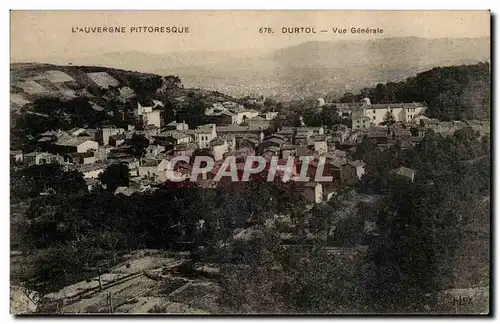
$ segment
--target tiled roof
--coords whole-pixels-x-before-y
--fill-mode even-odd
[[[87,141],[91,141],[91,137],[77,137],[66,135],[61,135],[57,140],[55,144],[61,146],[77,146]]]

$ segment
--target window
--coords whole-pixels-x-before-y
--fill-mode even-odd
[[[357,120],[357,124],[361,123],[359,122],[361,121]]]

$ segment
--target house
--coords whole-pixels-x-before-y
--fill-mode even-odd
[[[292,142],[294,137],[296,133],[296,129],[294,127],[288,126],[284,126],[276,133],[280,135],[281,135],[286,138],[287,138],[288,141]]]
[[[253,109],[246,109],[241,106],[241,107],[230,109],[232,112],[236,114],[236,118],[237,124],[240,124],[244,122],[248,119],[251,119],[256,117],[260,114],[257,110]]]
[[[75,153],[71,153],[67,154],[67,162],[75,164],[92,164],[96,162],[96,158],[95,157],[94,152],[87,152],[81,153],[73,152]]]
[[[187,134],[186,133],[174,130],[169,130],[171,131],[166,131],[161,133],[154,137],[157,138],[163,139],[175,145],[179,145],[185,143],[189,143],[192,141],[192,137]]]
[[[98,164],[96,163],[94,164],[87,164],[75,165],[74,169],[82,173],[85,180],[86,179],[97,179],[101,173],[105,170],[107,165],[102,163]]]
[[[296,129],[296,136],[303,136],[309,138],[314,135],[315,135],[315,128],[311,127],[301,126]],[[318,131],[316,134],[321,135]]]
[[[84,128],[80,128],[76,127],[77,128],[70,129],[68,132],[69,135],[74,136],[79,136],[86,131],[85,130]]]
[[[107,146],[101,146],[96,150],[93,152],[96,161],[106,161],[109,153],[110,152],[112,148],[111,147],[106,145]]]
[[[408,140],[408,141],[412,147],[421,147],[422,139],[423,141],[424,136],[411,136]]]
[[[259,115],[259,116],[263,117],[267,120],[271,120],[277,118],[277,117],[279,113],[277,112],[266,112]]]
[[[109,143],[109,138],[114,135],[123,134],[125,133],[125,129],[121,128],[117,128],[113,126],[103,126],[105,127],[98,128],[96,133],[95,136],[95,140],[101,144],[102,145],[108,145]]]
[[[137,192],[137,189],[135,188],[122,186],[120,187],[119,187],[115,190],[114,195],[116,195],[121,194],[126,196],[130,196],[136,192]]]
[[[231,152],[230,155],[234,156],[236,160],[236,162],[245,162],[247,157],[250,156],[255,156],[256,154],[255,150],[251,148],[248,148],[244,147]]]
[[[208,122],[216,124],[217,126],[228,125],[237,125],[242,122],[240,122],[237,114],[227,110],[222,110],[224,111],[214,112],[204,118],[208,121]]]
[[[267,129],[268,128],[264,126],[248,125],[247,126],[241,125],[230,125],[228,126],[223,126],[217,127],[217,133],[220,134],[232,134],[238,137],[238,136],[245,137],[246,135],[253,134],[259,135],[261,132]]]
[[[246,136],[247,137],[240,138],[240,139],[237,146],[238,149],[242,148],[249,148],[254,150],[258,149],[260,142],[260,140],[254,137]]]
[[[313,203],[321,203],[323,200],[323,195],[322,184],[313,182],[306,182],[302,187],[302,193],[306,200]]]
[[[356,103],[352,102],[354,103],[336,103],[335,106],[337,110],[339,117],[346,118],[347,118],[351,117],[352,113],[358,110],[362,105],[362,103]]]
[[[195,151],[199,148],[196,143],[190,142],[192,143],[183,143],[178,145],[174,147],[173,152],[174,156],[192,156],[194,152]]]
[[[404,178],[410,180],[412,183],[414,180],[415,174],[415,170],[401,166],[402,167],[397,168],[392,171],[396,176]]]
[[[340,140],[340,142],[346,141],[350,134],[350,130],[349,129],[346,125],[340,124],[338,125],[336,125],[332,126],[332,129],[333,137],[338,137]]]
[[[12,150],[14,151],[10,151],[10,153],[11,159],[12,159],[17,163],[22,163],[23,161],[23,152],[20,150]]]
[[[310,134],[309,136],[309,134],[305,132],[300,132],[302,133],[297,133],[294,137],[294,144],[300,146],[305,146],[309,145]]]
[[[217,134],[216,140],[217,139],[222,140],[227,142],[228,149],[229,151],[233,151],[235,150],[237,146],[237,142],[236,137],[232,134]]]
[[[167,130],[173,130],[182,131],[189,130],[189,125],[187,124],[183,121],[181,122],[173,121],[169,123],[165,126],[166,131]]]
[[[364,168],[366,164],[362,161],[358,160],[354,161],[350,161],[345,164],[342,168],[342,183],[345,184],[353,184],[360,180],[362,176],[365,172]]]
[[[268,160],[269,160],[274,156],[279,156],[280,150],[278,147],[274,146],[269,146],[267,147],[260,152],[262,152],[261,155],[262,156]]]
[[[166,159],[143,159],[137,169],[137,174],[139,177],[143,177],[147,178],[152,179],[156,182],[162,182],[167,181],[166,170],[170,168],[170,162]]]
[[[160,128],[153,124],[149,124],[145,126],[143,131],[145,136],[154,136],[160,133]]]
[[[264,127],[269,128],[271,124],[271,121],[263,117],[259,116],[257,116],[257,117],[245,119],[245,123],[249,125],[260,126]]]
[[[153,125],[159,128],[161,127],[161,125],[160,110],[154,110],[158,106],[153,103],[153,105],[151,106],[145,106],[141,105],[140,101],[138,99],[136,108],[132,111],[134,117],[139,118],[142,120],[144,126],[151,125]]]
[[[384,120],[387,114],[392,114],[395,122],[407,122],[412,121],[414,116],[423,114],[427,109],[425,104],[413,102],[414,103],[401,103],[379,104],[371,104],[369,99],[365,98],[362,106],[360,110],[358,110],[362,112],[361,116],[369,117],[371,125],[379,125],[384,122]]]
[[[287,159],[290,156],[295,156],[297,146],[292,144],[284,144],[281,148],[281,156],[283,159]]]
[[[225,141],[220,139],[216,139],[211,142],[210,143],[210,150],[213,156],[215,161],[219,161],[224,159],[224,154],[228,152],[229,151],[227,141]]]
[[[421,125],[425,127],[432,128],[434,128],[438,126],[439,124],[439,120],[434,118],[430,119],[421,119],[420,124]]]
[[[424,120],[429,120],[430,118],[422,114],[415,114],[412,121],[413,123],[418,125],[422,125],[422,124]]]
[[[328,147],[325,135],[318,135],[313,137],[314,145],[314,151],[318,152],[318,154],[323,155],[327,153],[328,151]]]
[[[363,111],[361,110],[359,111],[353,112],[351,117],[352,121],[352,129],[355,130],[365,129],[369,128],[371,124],[371,120],[370,117],[363,115]]]
[[[194,142],[199,146],[197,147],[201,149],[210,147],[210,142],[217,137],[217,128],[215,124],[206,124],[208,125],[203,125],[199,126],[194,130],[188,131],[189,134],[193,136]]]
[[[150,157],[155,158],[159,156],[160,154],[161,153],[165,151],[165,146],[154,144],[153,145],[149,145],[146,149],[145,155],[147,156],[145,157]]]
[[[53,146],[55,150],[59,153],[67,153],[76,152],[80,153],[87,152],[91,150],[97,150],[99,146],[98,142],[92,140],[88,137],[84,136],[72,136],[64,134],[59,136]]]
[[[367,131],[366,138],[376,145],[381,144],[387,144],[388,142],[388,134],[387,129],[383,129],[373,128]]]
[[[127,138],[128,137],[124,134],[117,134],[109,137],[109,145],[117,147],[123,145],[125,142]]]
[[[272,147],[276,147],[274,148],[280,149],[281,147],[285,142],[285,141],[284,137],[280,135],[275,134],[264,138],[260,144],[260,152],[264,152],[267,148]]]
[[[56,155],[46,152],[30,152],[32,153],[25,154],[22,159],[24,164],[29,165],[38,165],[52,163],[63,163],[64,159],[62,156]]]

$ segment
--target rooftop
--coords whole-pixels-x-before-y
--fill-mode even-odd
[[[55,144],[61,146],[77,146],[87,141],[92,141],[90,137],[82,136],[77,137],[73,136],[65,135],[61,135],[57,140]]]
[[[401,176],[407,177],[408,178],[413,179],[414,175],[415,175],[415,171],[412,169],[405,167],[402,166],[394,170],[395,173]]]

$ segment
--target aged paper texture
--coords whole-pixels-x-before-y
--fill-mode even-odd
[[[490,11],[270,11],[11,11],[10,69],[11,261],[11,314],[333,314],[457,314],[484,315],[490,313],[490,189],[491,173],[490,120],[491,116]]]

